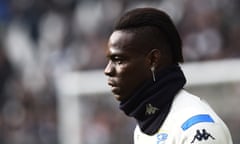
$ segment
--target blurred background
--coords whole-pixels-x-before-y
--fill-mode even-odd
[[[100,90],[92,88],[92,92],[86,92],[80,96],[82,86],[99,82],[95,80],[80,81],[79,85],[68,83],[59,86],[59,79],[71,75],[75,79],[76,73],[86,73],[97,70],[103,71],[106,64],[104,52],[108,38],[111,33],[114,22],[123,12],[132,8],[149,6],[165,10],[173,19],[181,35],[183,42],[183,52],[186,64],[191,63],[206,63],[214,61],[240,60],[240,21],[239,17],[240,9],[240,0],[234,0],[120,0],[0,0],[0,144],[112,144],[132,144],[132,132],[136,123],[118,110],[118,104],[111,96],[110,92],[106,90]],[[239,133],[240,129],[240,113],[238,107],[240,103],[240,81],[188,86],[187,89],[193,93],[200,96],[208,101],[224,120],[229,127],[233,137],[234,143],[240,143]],[[230,71],[226,70],[228,76],[240,71]],[[211,74],[205,76],[211,77]],[[214,65],[210,68],[214,69]]]

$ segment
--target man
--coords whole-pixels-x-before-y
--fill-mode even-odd
[[[167,14],[159,10],[151,8],[140,8],[128,12],[122,16],[116,24],[114,30],[109,39],[108,47],[106,53],[109,61],[105,69],[105,73],[108,77],[108,83],[111,87],[112,92],[116,98],[120,103],[120,108],[127,115],[135,118],[137,122],[137,126],[134,133],[134,143],[137,144],[223,144],[232,144],[231,136],[228,129],[224,123],[208,105],[197,97],[185,91],[183,88],[186,82],[184,75],[178,64],[183,62],[180,37],[173,23]]]

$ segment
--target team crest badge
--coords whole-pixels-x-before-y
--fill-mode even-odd
[[[167,133],[159,133],[157,136],[157,143],[155,144],[165,144],[166,139],[167,141],[168,135]]]

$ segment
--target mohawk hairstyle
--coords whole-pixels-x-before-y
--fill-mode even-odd
[[[152,8],[137,8],[126,13],[119,19],[115,25],[114,30],[124,30],[132,32],[141,31],[141,29],[152,28],[152,30],[150,30],[150,34],[153,34],[155,37],[154,33],[159,33],[161,34],[157,34],[158,38],[158,44],[159,42],[159,38],[161,43],[163,41],[162,39],[165,39],[168,46],[168,50],[172,58],[172,62],[175,63],[183,62],[182,49],[182,42],[179,34],[177,30],[170,17],[164,12],[163,11]],[[154,29],[158,30],[153,33],[153,31]],[[155,39],[157,39],[156,36]]]

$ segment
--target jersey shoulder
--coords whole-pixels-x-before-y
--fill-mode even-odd
[[[229,131],[226,125],[210,106],[204,101],[200,99],[200,98],[189,93],[185,91],[181,91],[176,97],[172,105],[172,108],[169,114],[171,120],[172,119],[178,119],[177,125],[174,126],[177,127],[176,132],[177,130],[180,137],[176,138],[181,142],[179,143],[189,143],[214,144],[232,144],[231,136]]]
[[[228,129],[224,123],[207,103],[202,100],[198,97],[191,94],[183,90],[178,93],[174,99],[170,111],[163,124],[157,133],[151,136],[144,134],[140,129],[138,125],[136,128],[134,134],[134,143],[137,144],[147,144],[145,143],[152,144],[232,144],[232,140]]]

